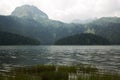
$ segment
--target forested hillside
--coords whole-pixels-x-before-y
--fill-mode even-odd
[[[30,38],[19,35],[14,34],[12,33],[4,32],[0,32],[0,45],[40,45],[40,41]]]
[[[85,33],[83,34],[79,34],[67,37],[66,37],[55,42],[56,45],[109,45],[112,43],[108,42],[110,41],[100,36],[92,34]]]

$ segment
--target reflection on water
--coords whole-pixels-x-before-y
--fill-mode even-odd
[[[91,64],[103,67],[111,70],[115,70],[120,71],[120,46],[1,46],[0,49],[0,64],[4,64],[19,65],[26,65],[43,64],[49,64],[64,65],[81,64],[79,63],[87,64]]]

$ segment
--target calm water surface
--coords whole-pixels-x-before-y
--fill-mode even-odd
[[[0,64],[3,65],[9,64],[10,65],[30,65],[43,64],[47,64],[64,65],[70,65],[83,63],[84,64],[92,64],[97,66],[101,68],[105,68],[106,69],[115,71],[120,72],[120,46],[1,46],[0,49]]]

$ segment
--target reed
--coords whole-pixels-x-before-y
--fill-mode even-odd
[[[98,70],[97,68],[90,65],[85,65],[69,66],[63,66],[47,65],[35,65],[37,66],[33,66],[19,67],[13,67],[10,71],[6,73],[0,72],[0,80],[120,80],[120,74],[114,73],[115,74],[111,73],[105,73],[107,72],[103,73],[99,72],[99,68]]]

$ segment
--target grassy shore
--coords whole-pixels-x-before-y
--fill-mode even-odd
[[[30,66],[22,67],[18,67],[10,68],[12,69],[8,72],[1,72],[0,75],[0,80],[120,80],[120,74],[104,72],[98,69],[97,68],[90,65],[85,65],[69,66],[63,66],[47,65],[38,65],[34,66]]]

